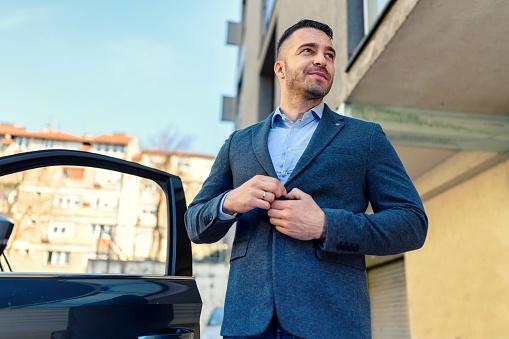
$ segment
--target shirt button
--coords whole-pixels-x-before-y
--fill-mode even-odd
[[[290,148],[288,148],[287,151],[289,152],[293,149]]]
[[[293,131],[296,132],[297,130],[297,128],[294,128]]]
[[[283,174],[285,176],[288,174],[287,171],[283,171],[282,175]]]

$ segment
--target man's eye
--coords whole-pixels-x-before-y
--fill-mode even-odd
[[[330,53],[325,55],[327,56],[327,57],[333,60],[334,60],[335,56],[334,54]]]
[[[305,48],[304,50],[303,48],[303,52],[308,53],[312,52],[313,51],[309,48]]]

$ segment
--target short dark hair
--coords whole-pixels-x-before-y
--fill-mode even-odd
[[[312,20],[307,19],[303,19],[298,22],[287,29],[281,36],[278,42],[276,47],[277,55],[279,55],[283,43],[287,40],[289,36],[299,29],[304,28],[314,28],[320,30],[326,34],[332,41],[333,37],[333,32],[331,28],[326,24]]]

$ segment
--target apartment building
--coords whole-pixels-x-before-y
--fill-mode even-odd
[[[136,216],[117,213],[119,208],[138,211],[135,201],[123,198],[125,192],[138,183],[134,180],[129,180],[126,175],[105,170],[83,167],[58,166],[39,169],[1,178],[1,213],[13,220],[16,226],[10,239],[8,248],[9,258],[16,271],[28,271],[85,272],[89,259],[107,258],[112,259],[135,259],[134,244],[132,234],[137,220]],[[135,154],[140,152],[137,138],[118,133],[113,134],[76,136],[46,127],[42,132],[28,131],[24,128],[10,124],[0,124],[0,156],[22,152],[49,149],[65,149],[89,151],[127,160],[131,160]]]
[[[164,262],[166,258],[167,229],[165,196],[157,184],[149,180],[107,170],[83,167],[54,166],[0,178],[0,213],[14,221],[16,226],[9,241],[8,258],[15,271],[50,272],[83,272],[88,271],[100,272],[107,269],[111,272],[124,273],[137,269],[132,265],[128,268],[117,263],[126,261],[135,262]],[[140,150],[137,138],[119,133],[110,134],[77,136],[46,128],[40,132],[33,132],[11,124],[0,124],[0,156],[29,151],[60,148],[87,151],[133,161],[181,176],[188,203],[192,200],[210,171],[214,157],[199,154],[180,152],[167,152],[159,150]],[[206,257],[216,250],[217,244],[211,247],[203,246],[196,251],[199,257]],[[165,265],[151,265],[145,273],[162,273]],[[89,267],[92,261],[96,262],[94,268]]]
[[[223,120],[233,121],[238,129],[265,119],[278,104],[280,92],[273,70],[276,42],[286,28],[303,18],[318,20],[329,24],[334,30],[334,44],[337,52],[335,82],[324,102],[340,114],[379,123],[395,147],[423,200],[429,219],[429,233],[425,246],[420,250],[393,257],[367,257],[367,275],[372,303],[373,338],[509,338],[508,290],[509,272],[504,268],[509,260],[509,99],[507,93],[509,70],[505,64],[509,49],[506,36],[509,31],[509,3],[501,0],[321,0],[312,2],[304,0],[243,0],[241,22],[228,24],[227,43],[238,46],[236,96],[223,98]]]

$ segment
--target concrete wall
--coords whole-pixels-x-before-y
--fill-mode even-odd
[[[242,71],[242,92],[239,93],[239,103],[240,117],[236,124],[236,128],[244,128],[257,122],[258,102],[258,94],[259,90],[258,85],[259,80],[258,55],[258,45],[251,43],[245,43],[253,41],[257,42],[261,40],[260,30],[261,20],[261,1],[247,1],[246,6],[245,13],[250,13],[243,18],[243,25],[250,28],[245,31],[242,39],[244,44],[241,48],[246,48],[243,52],[240,49],[239,54],[244,53],[244,65],[248,65]]]
[[[509,172],[509,159],[495,165],[467,180],[424,202],[430,223],[428,237],[425,245],[421,250],[406,254],[406,261],[409,313],[412,339],[445,338],[486,338],[495,339],[509,338]]]

